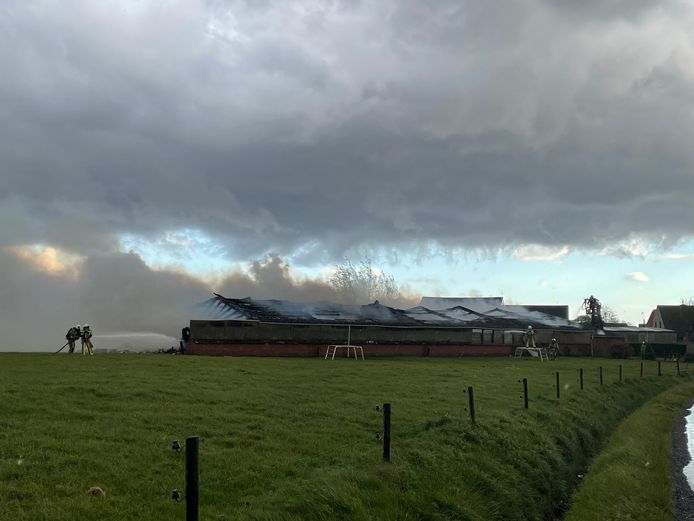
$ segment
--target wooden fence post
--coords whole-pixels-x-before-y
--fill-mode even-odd
[[[560,376],[558,370],[555,374],[556,395],[557,399],[560,399]]]
[[[475,422],[475,410],[474,391],[472,386],[468,386],[468,392],[469,408],[470,418],[472,423],[474,424]]]
[[[185,453],[185,489],[186,511],[186,521],[199,521],[199,462],[198,458],[199,446],[199,438],[196,436],[186,438]]]
[[[528,395],[528,385],[527,378],[523,378],[522,381],[523,386],[523,390],[524,408],[527,409],[529,408]]]
[[[383,460],[390,463],[391,428],[391,403],[384,403],[383,408]]]

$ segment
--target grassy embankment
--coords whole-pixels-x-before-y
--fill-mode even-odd
[[[183,487],[183,455],[170,450],[170,442],[195,433],[201,437],[201,519],[256,520],[409,519],[506,520],[541,519],[568,500],[576,478],[620,420],[647,400],[678,382],[672,365],[664,366],[664,376],[656,377],[656,363],[648,363],[645,378],[639,378],[639,362],[624,362],[626,383],[617,383],[619,361],[573,359],[542,363],[535,360],[489,359],[407,359],[355,360],[214,358],[141,355],[68,356],[0,354],[0,520],[159,520],[184,519],[184,507],[169,500],[170,489]],[[392,464],[381,463],[381,447],[374,434],[381,429],[382,416],[373,407],[387,400],[393,403]],[[471,427],[466,411],[465,386],[474,385],[477,402],[478,424]],[[522,410],[520,377],[529,378],[530,410]],[[87,498],[86,490],[94,484],[106,489],[107,499]],[[562,400],[555,399],[553,371],[559,371],[562,379]],[[585,368],[586,390],[578,389],[578,367]],[[605,366],[605,386],[598,385],[597,366]]]
[[[672,496],[671,469],[672,429],[683,407],[694,399],[694,383],[687,383],[668,390],[647,403],[622,422],[610,438],[605,448],[590,466],[585,480],[573,500],[571,509],[565,521],[620,520],[643,521],[661,521],[674,518]]]

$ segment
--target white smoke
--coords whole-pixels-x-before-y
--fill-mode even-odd
[[[171,336],[156,333],[146,332],[118,332],[114,333],[97,334],[92,337],[92,341],[94,348],[97,352],[102,350],[113,351],[136,351],[141,352],[156,351],[160,349],[168,349],[173,346],[178,350],[179,344],[179,340]]]

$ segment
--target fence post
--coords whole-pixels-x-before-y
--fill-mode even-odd
[[[623,371],[621,363],[619,366],[619,382],[621,383],[623,380]]]
[[[676,363],[677,371],[677,375],[680,376],[680,369],[679,360],[677,360]]]
[[[528,385],[527,378],[523,378],[522,381],[523,386],[523,390],[524,408],[527,409],[529,408],[528,397]]]
[[[599,379],[600,385],[603,385],[603,368],[601,365],[599,368]]]
[[[472,386],[468,386],[468,392],[469,408],[470,418],[472,423],[474,424],[475,422],[475,410],[474,391]]]
[[[186,521],[199,521],[199,469],[198,460],[199,438],[196,436],[186,438],[185,453],[185,489],[186,511]]]
[[[556,386],[556,395],[557,399],[560,399],[560,376],[558,370],[555,374]]]
[[[580,368],[579,370],[580,388],[582,391],[584,388],[583,369],[584,368]]]
[[[391,403],[384,403],[383,408],[383,460],[390,463],[391,428]]]
[[[662,376],[661,369],[661,362],[659,359],[658,364],[658,376]]]

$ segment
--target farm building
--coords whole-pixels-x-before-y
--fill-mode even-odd
[[[649,328],[665,328],[676,332],[677,341],[685,343],[694,343],[694,306],[681,304],[683,305],[659,305],[652,311],[646,324]]]
[[[600,338],[599,342],[603,344],[612,343],[612,356],[617,357],[639,356],[641,348],[641,343],[645,342],[650,348],[649,357],[653,356],[667,358],[677,355],[683,355],[686,349],[684,345],[678,343],[676,332],[668,329],[620,325],[607,325],[602,330],[597,330],[594,339]]]
[[[557,338],[563,354],[613,356],[618,345],[620,355],[626,355],[625,336],[617,331],[597,331],[590,327],[567,320],[568,306],[535,306],[545,311],[535,309],[531,306],[504,305],[501,298],[472,299],[423,297],[420,305],[406,310],[382,305],[378,301],[367,305],[348,305],[325,302],[305,303],[277,300],[234,299],[216,295],[199,306],[199,319],[191,320],[187,352],[191,354],[244,356],[319,356],[324,354],[328,345],[349,343],[363,346],[367,355],[461,356],[468,355],[508,355],[523,342],[523,334],[529,325],[535,329],[537,345],[548,345],[552,337]],[[657,342],[664,331],[653,331],[651,342]]]

